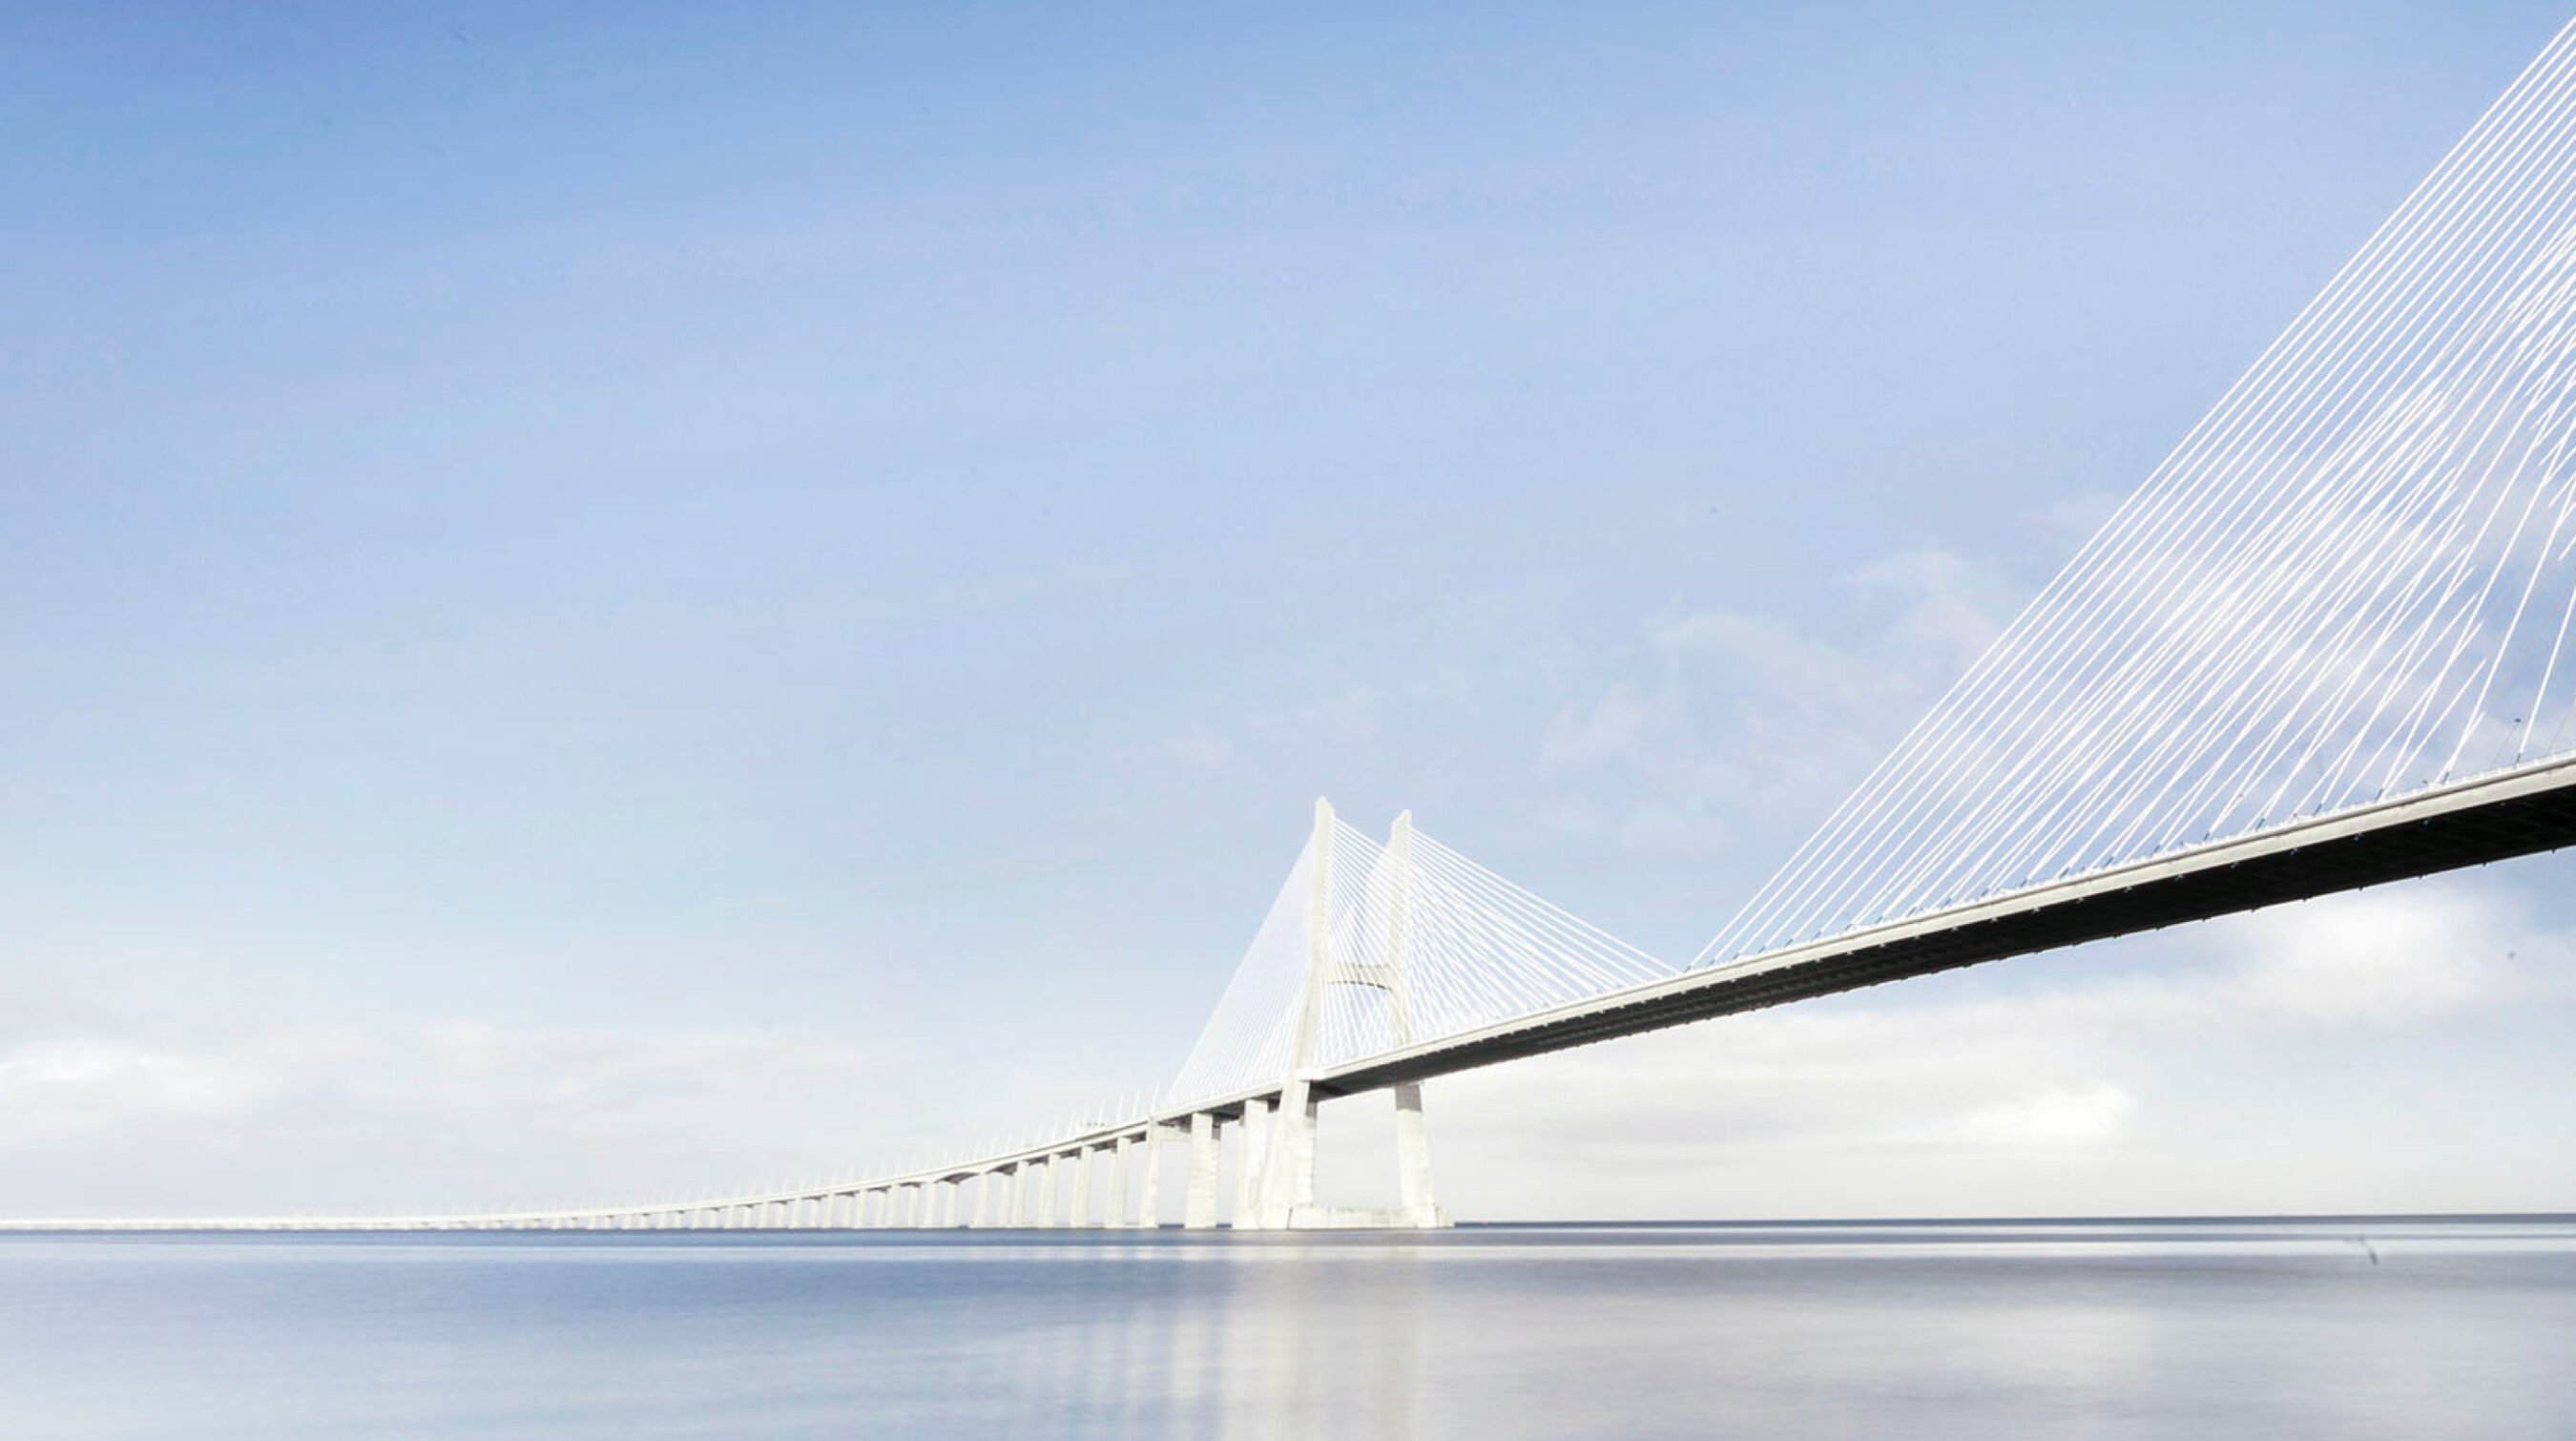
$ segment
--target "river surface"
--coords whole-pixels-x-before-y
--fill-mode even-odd
[[[0,1235],[0,1438],[276,1438],[1541,1437],[2551,1438],[2576,1436],[2576,1218],[2548,1219],[1471,1227],[1430,1237],[988,1232],[297,1237]]]

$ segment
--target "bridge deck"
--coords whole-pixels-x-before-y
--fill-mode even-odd
[[[1659,982],[1336,1068],[1315,1085],[1325,1095],[1346,1095],[1722,1015],[1758,1009],[1929,973],[2576,845],[2576,758],[2562,758],[2019,892]]]

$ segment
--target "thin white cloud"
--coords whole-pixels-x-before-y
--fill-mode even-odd
[[[1920,547],[1879,558],[1844,577],[1855,597],[1876,616],[1874,627],[1856,642],[1835,642],[1772,618],[1726,609],[1703,609],[1665,618],[1646,628],[1656,672],[1614,679],[1589,701],[1560,707],[1538,741],[1538,771],[1574,791],[1556,811],[1566,829],[1612,840],[1632,855],[1702,855],[1738,837],[1791,834],[1828,810],[1890,743],[1905,718],[1918,714],[1990,642],[2009,606],[2012,588],[1951,551]]]
[[[15,1214],[219,1213],[279,1196],[297,1196],[300,1209],[398,1210],[485,1205],[497,1199],[458,1175],[497,1165],[528,1193],[565,1198],[719,1189],[781,1179],[789,1170],[858,1162],[832,1139],[851,1134],[863,1097],[884,1080],[869,1057],[847,1047],[765,1032],[630,1033],[456,1021],[381,1029],[330,1023],[283,1025],[212,1041],[61,1037],[25,1042],[0,1053],[0,1171],[12,1176],[2,1208]],[[166,1165],[137,1167],[136,1157],[166,1157]]]
[[[2114,1141],[2136,1108],[2137,1099],[2120,1085],[2102,1082],[2084,1086],[2059,1088],[1978,1108],[1953,1117],[1923,1134],[1922,1140],[1935,1146],[1993,1149],[2096,1145]]]

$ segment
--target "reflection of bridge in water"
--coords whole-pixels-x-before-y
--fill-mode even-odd
[[[1181,1072],[1150,1101],[1093,1115],[1033,1141],[859,1180],[699,1200],[472,1216],[55,1224],[309,1228],[598,1228],[1156,1224],[1175,1188],[1185,1226],[1445,1225],[1434,1191],[1420,1086],[1439,1075],[1710,1017],[2563,846],[2576,840],[2576,674],[2563,674],[2576,596],[2576,27],[2554,42],[1892,754],[1689,965],[1657,962],[1397,821],[1382,844],[1318,807],[1315,828]],[[1314,1192],[1320,1105],[1380,1090],[1393,1097],[1398,1205],[1366,1211],[1323,1205]],[[1185,1163],[1167,1188],[1164,1157],[1177,1143]]]

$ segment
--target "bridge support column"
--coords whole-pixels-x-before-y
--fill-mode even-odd
[[[1091,1167],[1094,1148],[1086,1144],[1075,1153],[1070,1181],[1070,1194],[1067,1225],[1077,1228],[1087,1228],[1090,1224],[1090,1209],[1092,1185]]]
[[[1061,1166],[1061,1156],[1048,1156],[1039,1161],[1038,1194],[1033,1223],[1037,1228],[1051,1228],[1056,1225],[1058,1210],[1058,1172]]]
[[[1272,1103],[1266,1096],[1246,1100],[1243,1116],[1238,1128],[1238,1176],[1230,1223],[1233,1229],[1263,1229],[1267,1223],[1264,1185],[1269,1137],[1269,1120]]]
[[[1217,1198],[1219,1121],[1213,1113],[1193,1112],[1189,1119],[1188,1165],[1184,1223],[1185,1229],[1211,1229],[1217,1222]]]
[[[1161,1223],[1160,1182],[1167,1127],[1160,1122],[1149,1122],[1144,1137],[1144,1167],[1137,1225],[1145,1229],[1158,1229]]]
[[[1130,1162],[1133,1137],[1122,1135],[1114,1142],[1109,1174],[1108,1195],[1104,1212],[1104,1224],[1112,1229],[1128,1226],[1130,1202]]]
[[[1314,1097],[1307,1081],[1299,1078],[1289,1080],[1282,1093],[1265,1172],[1264,1224],[1272,1228],[1288,1228],[1297,1208],[1314,1206],[1316,1141],[1320,1101]]]

